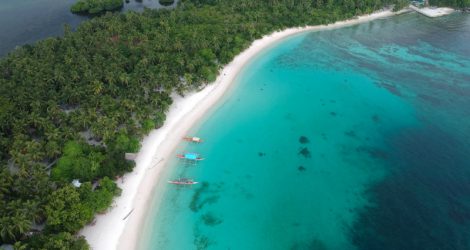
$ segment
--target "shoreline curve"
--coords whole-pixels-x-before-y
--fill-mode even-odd
[[[137,249],[139,239],[142,234],[143,227],[155,194],[155,187],[159,180],[160,175],[177,146],[186,134],[212,107],[218,103],[230,88],[236,77],[246,64],[263,50],[292,35],[307,32],[335,29],[358,24],[382,18],[389,17],[411,11],[408,8],[397,12],[385,10],[343,21],[331,24],[292,28],[274,32],[255,41],[221,70],[215,82],[208,85],[198,92],[189,93],[184,97],[173,95],[173,103],[170,107],[164,124],[161,128],[154,130],[143,139],[140,150],[135,160],[136,165],[132,172],[126,173],[117,183],[122,190],[121,196],[114,198],[113,204],[105,214],[100,214],[95,217],[95,223],[86,226],[78,233],[85,237],[93,250],[118,249]]]

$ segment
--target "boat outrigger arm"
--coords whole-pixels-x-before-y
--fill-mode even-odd
[[[197,143],[201,143],[203,140],[201,138],[197,137],[192,137],[189,136],[182,138],[186,141]]]
[[[199,183],[192,180],[193,179],[183,178],[178,178],[180,179],[172,180],[168,181],[168,183],[178,185],[193,185]]]
[[[205,159],[203,158],[198,154],[196,153],[186,153],[184,154],[177,154],[177,157],[181,159],[191,160],[192,161],[200,161]]]

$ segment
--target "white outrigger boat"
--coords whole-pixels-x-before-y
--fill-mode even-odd
[[[178,185],[193,185],[199,183],[192,180],[194,179],[183,178],[179,178],[179,179],[168,181],[168,183]]]

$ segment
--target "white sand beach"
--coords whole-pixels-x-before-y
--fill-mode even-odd
[[[239,55],[230,63],[223,68],[215,82],[196,93],[191,93],[184,97],[173,96],[174,103],[170,107],[164,126],[157,130],[152,131],[142,142],[142,147],[136,159],[136,166],[132,172],[126,174],[122,179],[117,182],[123,193],[114,200],[114,205],[106,213],[97,216],[94,225],[88,225],[79,232],[84,236],[94,250],[121,249],[136,249],[147,213],[153,197],[158,190],[153,189],[158,181],[168,181],[158,178],[168,160],[173,157],[175,148],[188,131],[211,107],[217,103],[230,87],[236,76],[247,62],[262,50],[291,35],[303,32],[338,28],[387,17],[409,11],[393,12],[386,10],[369,15],[362,16],[357,18],[332,24],[298,28],[293,28],[273,33],[253,42],[251,46]]]
[[[409,7],[419,13],[431,18],[443,16],[451,14],[455,11],[454,9],[445,7],[427,7],[419,8],[412,5]]]

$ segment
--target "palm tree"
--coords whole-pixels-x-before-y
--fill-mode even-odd
[[[46,156],[50,159],[53,159],[60,155],[61,152],[59,144],[58,145],[57,141],[50,141],[45,144],[45,152]]]
[[[24,149],[32,162],[38,162],[42,160],[44,156],[44,154],[41,148],[41,144],[39,142],[35,141],[27,141],[24,146]]]
[[[15,235],[14,240],[16,240],[20,237],[26,233],[31,230],[32,225],[32,221],[31,219],[26,217],[26,214],[22,213],[15,213],[12,218],[12,222],[14,223],[13,228],[12,230]]]
[[[10,191],[11,185],[13,181],[13,179],[7,168],[5,166],[0,172],[0,200],[4,200],[6,195],[8,195]]]
[[[2,242],[8,243],[12,243],[12,239],[13,241],[15,238],[15,231],[12,225],[13,225],[13,223],[12,218],[11,218],[8,216],[2,216],[4,217],[0,217],[0,238]]]
[[[25,209],[21,200],[13,200],[7,204],[5,209],[3,212],[4,216],[0,218],[0,237],[2,241],[11,243],[15,241],[31,229],[32,223],[31,218],[28,218],[28,211]]]

